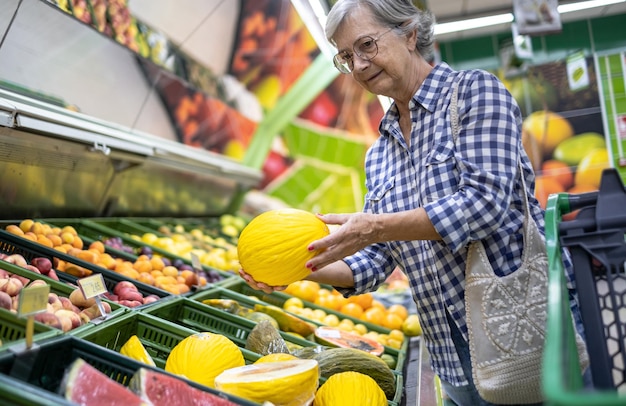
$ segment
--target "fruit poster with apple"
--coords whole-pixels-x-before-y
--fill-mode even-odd
[[[545,208],[549,194],[565,192],[578,193],[598,190],[602,170],[611,165],[603,124],[602,110],[593,58],[576,55],[574,58],[528,67],[524,75],[509,79],[504,79],[505,84],[520,105],[524,117],[522,129],[523,144],[531,160],[537,175],[535,193],[541,205]]]

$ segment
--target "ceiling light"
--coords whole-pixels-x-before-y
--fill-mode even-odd
[[[615,4],[624,2],[625,0],[593,0],[589,1],[585,1],[574,3],[560,5],[556,8],[561,14],[571,12],[583,10],[587,9]]]
[[[481,28],[501,24],[513,23],[514,17],[512,13],[505,13],[496,15],[449,22],[434,25],[435,35],[444,34]],[[561,14],[610,5],[625,2],[626,0],[591,0],[567,4],[559,5],[557,11]]]
[[[448,23],[436,24],[434,29],[435,35],[443,34],[474,29],[500,24],[510,23],[514,20],[513,13],[506,13],[504,14],[495,15],[451,22]]]

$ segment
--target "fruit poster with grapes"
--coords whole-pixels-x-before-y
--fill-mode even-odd
[[[561,192],[578,193],[598,190],[602,170],[611,166],[608,144],[604,132],[602,109],[593,57],[587,57],[578,53],[564,60],[528,67],[523,75],[509,79],[503,79],[505,84],[520,105],[524,119],[522,129],[523,145],[529,156],[537,175],[535,193],[540,203],[545,209],[548,195]]]

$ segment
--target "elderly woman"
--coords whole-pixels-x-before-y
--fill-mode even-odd
[[[445,62],[434,66],[429,63],[433,50],[433,15],[417,9],[410,0],[339,0],[330,11],[326,26],[326,37],[338,50],[333,62],[340,72],[351,75],[368,92],[389,97],[393,102],[379,125],[380,136],[368,151],[365,164],[367,193],[363,213],[318,215],[324,222],[341,226],[327,237],[311,243],[308,250],[323,250],[305,265],[313,271],[309,279],[333,285],[345,296],[374,291],[398,266],[409,278],[433,370],[440,378],[446,393],[458,405],[488,405],[480,397],[473,382],[465,304],[465,274],[469,243],[480,241],[497,276],[509,275],[521,267],[524,244],[523,226],[526,200],[529,214],[542,232],[544,221],[542,209],[533,195],[534,173],[521,142],[521,114],[518,105],[500,81],[490,73],[480,70],[454,71]],[[458,88],[458,136],[453,136],[450,109],[454,82]],[[282,289],[255,282],[243,269],[240,274],[253,287],[267,291]],[[570,273],[571,265],[565,256]]]

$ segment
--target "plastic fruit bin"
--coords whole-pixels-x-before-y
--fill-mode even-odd
[[[117,382],[127,386],[134,373],[141,368],[151,369],[173,376],[162,370],[151,367],[127,357],[121,355],[111,350],[72,336],[57,336],[39,343],[36,349],[19,353],[3,352],[0,356],[0,404],[7,405],[70,405],[74,404],[67,401],[59,394],[64,374],[67,367],[79,357]],[[224,394],[211,388],[177,377],[194,387],[220,396],[236,404],[251,406],[258,404],[233,396]]]
[[[240,347],[244,348],[248,337],[257,323],[253,321],[240,316],[234,315],[216,308],[188,298],[178,298],[166,302],[160,303],[145,309],[144,312],[152,315],[192,329],[196,331],[206,331],[223,334],[232,340]],[[301,347],[318,345],[310,341],[283,332],[279,332],[288,345]]]
[[[133,248],[135,252],[131,254],[117,249],[110,246],[106,246],[106,250],[113,256],[132,261],[136,260],[142,247],[148,247],[152,252],[157,254],[172,261],[180,261],[185,264],[192,265],[191,260],[180,256],[156,246],[147,244],[130,236],[133,235],[142,235],[147,232],[158,234],[157,232],[134,223],[126,219],[51,219],[45,221],[50,224],[62,227],[66,225],[71,225],[77,232],[82,237],[87,241],[92,241],[96,240],[103,241],[109,238],[120,238],[125,245]],[[228,272],[202,265],[203,270],[210,278],[210,285],[218,285],[236,277],[234,273]]]
[[[293,296],[280,292],[275,292],[268,294],[252,288],[244,281],[240,278],[236,278],[236,280],[213,289],[197,292],[189,296],[190,299],[202,302],[207,299],[231,299],[235,300],[245,307],[253,308],[255,303],[261,302],[282,308],[285,302]],[[340,320],[345,319],[349,319],[355,324],[360,323],[366,326],[368,330],[383,334],[387,334],[391,331],[384,327],[373,324],[318,305],[308,301],[303,301],[305,306],[312,309],[320,309],[327,313],[336,315]],[[409,337],[405,337],[402,347],[398,349],[386,346],[384,353],[390,355],[397,361],[394,370],[401,375],[405,363],[409,340]],[[322,325],[318,321],[312,320],[301,316],[297,316],[305,320],[318,326]]]
[[[600,191],[574,195],[564,193],[554,194],[549,197],[545,216],[546,230],[546,239],[549,261],[549,297],[546,345],[543,362],[542,379],[547,405],[626,405],[626,274],[624,268],[626,257],[626,191],[617,171],[613,169],[603,170]],[[582,318],[589,357],[593,388],[583,388],[572,320],[561,252],[562,247],[566,247],[571,253]],[[576,212],[575,219],[563,220],[564,214]]]
[[[0,260],[0,269],[3,269],[10,273],[32,281],[39,279],[44,280],[50,287],[50,293],[54,293],[60,296],[69,298],[70,294],[77,288],[67,284],[33,272],[10,263]],[[67,334],[74,334],[88,329],[120,315],[129,309],[106,299],[101,299],[108,303],[111,308],[111,312],[104,317],[101,316],[88,323],[86,323],[67,332]],[[25,330],[20,331],[18,330],[10,329],[8,323],[5,327],[4,321],[0,326],[0,331],[4,331],[7,327],[6,337],[22,338],[25,337]],[[0,352],[10,342],[4,339],[6,333],[2,333],[0,337],[2,337],[3,346],[0,346]],[[42,331],[43,327],[49,328],[50,327],[41,323],[35,322],[36,330]],[[54,330],[63,333],[60,329],[52,328]],[[26,319],[23,319],[25,327]],[[13,314],[7,311],[5,312]]]
[[[121,348],[132,335],[136,335],[140,340],[154,361],[157,367],[164,368],[169,352],[183,339],[199,331],[188,328],[143,312],[133,311],[120,316],[106,324],[84,332],[76,336],[101,346],[118,352]],[[258,359],[259,355],[244,348],[240,348],[247,364],[252,363]],[[210,331],[215,334],[219,331]]]
[[[62,260],[80,266],[93,272],[101,274],[108,290],[112,292],[115,285],[121,281],[129,281],[133,283],[144,296],[152,294],[160,298],[172,297],[173,295],[169,292],[127,277],[112,271],[97,266],[53,249],[9,233],[0,229],[0,252],[7,254],[21,254],[28,262],[37,257],[45,257],[51,260],[54,265],[56,259]],[[65,272],[55,272],[60,280],[68,284],[76,286],[78,277]]]

